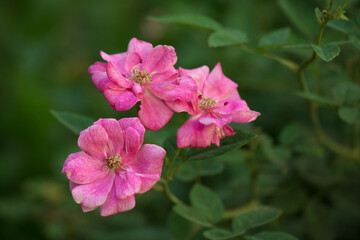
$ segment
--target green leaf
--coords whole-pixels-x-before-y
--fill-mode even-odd
[[[359,118],[360,116],[359,112],[355,109],[347,107],[341,107],[338,112],[340,118],[344,121],[350,124],[352,124],[356,122]]]
[[[238,148],[248,143],[257,137],[257,135],[252,133],[247,133],[240,130],[237,130],[233,129],[238,133],[233,136],[224,138],[221,142],[219,147],[213,145],[207,148],[190,149],[187,155],[188,157],[188,161],[191,161],[207,159],[215,157],[223,154],[230,151]]]
[[[219,23],[212,19],[206,16],[194,14],[173,14],[175,15],[170,15],[154,17],[149,17],[150,20],[160,21],[163,22],[179,24],[191,27],[199,28],[204,30],[211,31],[215,31],[220,30],[223,28],[222,27]]]
[[[340,50],[339,46],[331,44],[321,46],[313,45],[312,46],[313,49],[319,57],[325,61],[328,62],[332,60],[337,56],[339,55],[340,51]]]
[[[281,211],[277,209],[268,207],[259,207],[259,208],[242,213],[232,220],[232,228],[236,231],[243,231],[263,225],[272,221],[279,217],[281,215]]]
[[[191,190],[190,193],[190,201],[192,205],[195,209],[200,211],[204,213],[212,223],[215,223],[221,220],[223,214],[224,208],[223,204],[220,198],[210,189],[200,184],[195,184]]]
[[[73,113],[67,112],[63,112],[52,110],[50,110],[50,113],[61,123],[69,129],[76,134],[78,134],[83,130],[87,128],[91,125],[92,125],[95,120],[91,118],[81,115]]]
[[[349,37],[349,41],[351,42],[354,47],[360,50],[360,39],[353,35],[350,35]]]
[[[172,212],[169,216],[168,218],[167,227],[173,236],[178,240],[180,240],[187,239],[191,233],[192,227],[192,223],[181,217],[177,214],[175,214]]]
[[[354,83],[348,81],[346,82],[342,82],[338,85],[336,87],[333,91],[334,98],[341,104],[344,104],[351,105],[355,103],[360,100],[360,86]]]
[[[317,94],[311,93],[299,92],[295,92],[296,95],[303,98],[307,100],[310,100],[322,105],[333,107],[335,107],[339,106],[339,103],[335,101],[330,98],[325,97]]]
[[[259,47],[269,49],[269,48],[273,49],[278,48],[286,44],[287,41],[290,34],[290,29],[288,28],[283,28],[274,31],[262,37],[259,41]]]
[[[230,239],[238,236],[243,234],[244,232],[244,231],[242,232],[234,233],[228,230],[222,229],[212,229],[208,230],[203,233],[204,237],[205,237],[212,240],[221,240]]]
[[[174,212],[188,220],[206,227],[211,227],[213,226],[206,215],[201,211],[197,209],[184,205],[175,205],[173,208]]]
[[[239,30],[229,29],[224,29],[219,31],[218,31],[211,34],[208,39],[208,43],[209,47],[218,47],[231,46],[241,44],[247,41],[247,34]]]
[[[295,237],[286,233],[281,232],[269,231],[265,231],[267,232],[262,232],[252,236],[249,236],[245,237],[245,240],[298,240]]]
[[[316,20],[313,16],[314,10],[314,6],[307,1],[291,0],[277,0],[278,3],[285,14],[290,20],[300,31],[305,33],[308,36],[312,36],[314,32],[318,31],[317,30],[318,24],[316,24]]]
[[[318,22],[320,25],[323,21],[323,16],[322,12],[319,8],[315,8],[315,15]]]
[[[293,144],[301,138],[301,126],[297,123],[291,123],[293,124],[286,125],[282,130],[280,133],[279,140],[282,145],[289,145]]]
[[[349,34],[356,30],[356,27],[353,22],[341,20],[339,19],[332,19],[334,20],[330,20],[327,24],[329,27],[334,29],[335,30],[342,32],[346,34]]]

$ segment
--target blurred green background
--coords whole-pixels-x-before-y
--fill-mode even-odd
[[[87,70],[92,63],[100,60],[99,51],[114,53],[126,51],[129,40],[134,37],[150,42],[154,45],[165,44],[175,46],[178,58],[176,67],[193,68],[203,65],[213,68],[217,62],[221,62],[225,75],[239,84],[239,93],[248,103],[251,109],[261,112],[262,116],[247,128],[259,132],[261,140],[251,146],[205,163],[194,171],[194,166],[186,166],[172,183],[172,188],[182,199],[187,200],[187,193],[194,179],[203,181],[214,189],[228,206],[236,206],[247,201],[250,188],[255,190],[258,198],[265,204],[277,206],[285,211],[279,221],[270,227],[294,234],[300,239],[360,239],[360,177],[359,164],[353,161],[344,160],[328,152],[316,143],[308,119],[306,102],[292,93],[300,88],[295,75],[284,67],[260,56],[246,53],[235,47],[221,48],[208,48],[207,43],[208,33],[176,25],[170,25],[147,20],[147,16],[155,16],[177,13],[195,13],[209,16],[226,26],[243,30],[248,34],[250,44],[255,43],[261,36],[278,28],[289,27],[293,29],[292,36],[310,41],[315,39],[302,35],[284,13],[277,0],[244,0],[122,1],[111,0],[103,1],[84,0],[74,1],[39,0],[27,1],[0,1],[0,16],[1,36],[0,40],[1,100],[2,104],[0,166],[1,193],[0,198],[0,239],[187,239],[181,234],[189,229],[189,223],[171,212],[171,203],[158,193],[151,191],[137,199],[137,207],[132,211],[105,218],[99,216],[99,212],[82,213],[80,207],[72,200],[66,177],[61,174],[62,165],[68,154],[79,150],[77,146],[77,136],[65,128],[49,113],[50,109],[80,113],[94,118],[136,116],[134,108],[126,113],[113,112],[103,96],[93,85]],[[345,44],[339,57],[328,65],[318,60],[312,69],[310,78],[318,79],[317,83],[324,84],[324,91],[335,83],[349,77],[349,73],[360,66],[360,51]],[[353,129],[338,118],[336,112],[326,109],[321,114],[326,129],[343,143],[347,143]],[[148,133],[148,140],[161,145],[166,136],[171,136],[188,116],[180,114],[158,133]],[[300,62],[312,55],[310,50],[280,52]],[[353,0],[347,7],[349,18],[354,18],[359,12],[359,1]],[[300,0],[313,8],[327,6],[329,1],[323,0]],[[260,169],[255,182],[251,173],[252,161],[259,163]],[[328,39],[341,39],[345,36],[328,28]],[[314,37],[317,27],[313,11],[301,11],[306,18],[314,20]],[[359,72],[352,76],[359,83]],[[200,233],[194,239],[203,239]],[[347,68],[349,62],[356,67]]]

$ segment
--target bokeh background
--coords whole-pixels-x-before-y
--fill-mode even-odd
[[[187,167],[172,184],[174,191],[187,202],[187,193],[194,180],[203,181],[217,192],[229,207],[245,203],[251,188],[255,188],[258,197],[263,203],[277,206],[285,211],[281,219],[271,227],[291,233],[301,239],[360,239],[360,177],[359,164],[336,157],[318,145],[314,139],[308,118],[306,102],[292,93],[299,88],[296,76],[284,67],[260,56],[246,53],[236,47],[220,48],[208,48],[207,43],[208,33],[180,26],[151,21],[146,17],[177,13],[193,13],[206,15],[229,27],[244,30],[248,35],[250,44],[257,41],[264,34],[283,27],[292,27],[294,36],[301,35],[276,0],[194,0],[172,1],[165,0],[145,1],[95,0],[63,1],[52,0],[10,1],[0,1],[0,60],[1,82],[0,94],[2,113],[0,121],[1,140],[0,149],[0,239],[187,239],[181,234],[189,229],[189,223],[171,212],[171,203],[157,192],[151,191],[137,199],[137,207],[132,211],[105,218],[99,216],[99,212],[82,213],[80,207],[72,201],[65,175],[61,174],[62,165],[68,154],[79,150],[77,146],[77,136],[60,124],[50,113],[51,109],[80,113],[94,118],[136,116],[135,108],[126,113],[113,112],[102,94],[93,86],[87,70],[92,63],[100,60],[99,51],[114,53],[126,51],[129,40],[134,37],[156,44],[174,45],[178,56],[176,67],[193,68],[203,65],[213,68],[217,62],[221,62],[225,74],[239,84],[239,93],[248,103],[250,108],[262,113],[261,117],[247,128],[260,133],[261,146],[254,146],[255,150],[247,148],[233,152],[219,159],[214,159],[197,168]],[[354,66],[359,66],[360,51],[346,45],[338,58],[331,63],[328,71],[322,71],[324,64],[317,62],[312,70],[313,76],[328,85],[348,77],[346,65],[351,60]],[[337,117],[336,113],[326,109],[322,114],[325,126],[336,137],[346,144],[352,132],[351,128]],[[147,139],[161,145],[166,137],[171,136],[186,118],[186,114],[180,114],[158,133],[149,133]],[[254,160],[262,164],[256,181],[252,180],[251,167],[247,157],[252,150]],[[282,52],[299,62],[311,55],[311,50]],[[349,18],[354,18],[359,12],[359,1],[352,0],[347,8]],[[327,6],[328,0],[301,0],[312,6]],[[312,11],[302,11],[308,18],[314,20],[315,35],[317,25]],[[330,29],[327,36],[341,39],[343,35]],[[297,148],[287,142],[301,139],[303,145]],[[284,161],[288,165],[277,166],[276,161]],[[197,234],[193,239],[202,239],[202,234]],[[360,81],[358,72],[355,81]]]

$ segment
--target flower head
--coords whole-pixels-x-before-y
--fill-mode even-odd
[[[261,114],[250,110],[245,101],[240,98],[237,89],[237,84],[225,76],[222,72],[220,63],[219,62],[209,74],[209,68],[205,66],[190,70],[179,68],[180,76],[187,76],[193,79],[197,85],[197,94],[190,102],[176,101],[167,104],[170,108],[177,112],[185,111],[193,115],[179,129],[177,133],[177,143],[179,148],[190,147],[199,147],[203,148],[209,146],[213,143],[219,146],[220,140],[226,136],[231,136],[235,134],[232,128],[227,124],[231,122],[244,123],[250,122],[256,119]]]
[[[78,145],[83,151],[70,154],[66,160],[63,167],[62,173],[66,174],[70,182],[70,188],[74,199],[82,208],[84,212],[90,211],[100,207],[102,216],[106,216],[130,210],[135,206],[135,194],[143,193],[151,189],[154,184],[160,179],[163,161],[166,153],[164,149],[156,145],[146,144],[142,146],[145,130],[138,118],[125,118],[118,121],[114,119],[100,119],[87,129],[82,131],[78,140]]]
[[[177,57],[173,47],[161,45],[154,47],[149,43],[133,38],[129,43],[127,52],[120,53],[111,55],[101,52],[101,56],[108,63],[100,62],[96,62],[89,67],[89,73],[92,74],[92,80],[96,87],[102,92],[109,103],[116,111],[125,111],[133,107],[139,101],[141,101],[141,109],[139,112],[139,117],[144,126],[151,130],[158,130],[168,122],[172,116],[173,112],[166,104],[167,101],[174,101],[178,100],[185,101],[190,101],[193,95],[196,90],[196,86],[192,79],[187,77],[179,77],[178,71],[172,66],[177,62]]]

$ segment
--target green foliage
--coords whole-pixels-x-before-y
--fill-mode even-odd
[[[232,232],[224,229],[211,229],[209,230],[208,230],[203,233],[206,238],[213,240],[220,240],[231,239],[241,235],[246,231],[241,232],[239,231],[235,233]]]
[[[208,39],[208,43],[209,47],[220,47],[231,46],[241,44],[247,41],[247,34],[241,31],[232,29],[223,29],[212,33]]]
[[[334,98],[341,104],[346,105],[351,105],[355,103],[360,100],[360,86],[357,84],[350,82],[342,82],[336,86],[333,91]]]
[[[310,100],[322,105],[331,107],[335,107],[339,106],[339,103],[330,98],[313,93],[305,92],[296,92],[296,95],[303,98],[307,100]]]
[[[260,38],[258,46],[262,49],[274,49],[279,48],[287,44],[288,39],[291,31],[289,28],[283,28],[274,31]]]
[[[245,240],[296,240],[298,239],[288,234],[280,232],[262,232],[260,233],[259,233],[250,237],[245,237]]]
[[[358,110],[353,108],[345,107],[341,107],[338,112],[340,118],[344,121],[350,124],[352,124],[359,120],[360,118],[360,114]]]
[[[312,45],[312,47],[318,56],[322,59],[327,62],[331,61],[337,56],[340,54],[340,50],[339,46],[331,44],[327,44],[322,46]]]
[[[66,127],[76,134],[80,134],[81,131],[87,128],[91,125],[92,125],[95,120],[85,116],[73,113],[56,111],[54,110],[50,110],[51,114],[61,123]]]

